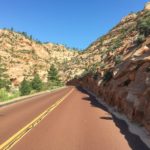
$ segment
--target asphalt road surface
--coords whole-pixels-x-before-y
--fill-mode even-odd
[[[26,133],[22,136],[20,136],[12,146],[7,149],[18,150],[132,150],[148,150],[145,144],[141,141],[139,137],[129,132],[127,124],[123,121],[118,119],[107,111],[107,109],[98,103],[95,98],[90,95],[84,91],[80,89],[73,87],[68,87],[58,91],[44,94],[30,98],[28,100],[20,102],[6,106],[0,108],[0,150],[4,150],[5,148],[1,146],[6,144],[4,143],[10,144],[13,140],[16,133],[20,133],[24,132],[21,129],[25,127],[46,110],[48,111],[43,119],[42,119]]]

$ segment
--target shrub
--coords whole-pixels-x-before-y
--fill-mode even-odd
[[[88,75],[89,73],[90,75],[90,71],[91,72],[89,68],[84,68],[86,69],[82,72],[81,77],[84,77]]]
[[[19,91],[12,92],[8,92],[6,88],[1,88],[0,91],[0,101],[4,101],[15,98],[20,96],[20,95]]]
[[[144,35],[145,37],[149,36],[150,32],[150,18],[148,15],[148,17],[140,19],[137,23],[137,29],[140,33],[140,35]]]
[[[105,66],[105,64],[104,63],[100,63],[100,67],[102,70]]]
[[[122,59],[123,58],[119,55],[115,57],[115,63],[116,65],[121,63]]]
[[[0,79],[0,90],[2,88],[6,88],[8,91],[10,88],[10,86],[11,82],[9,80],[5,79]]]
[[[139,45],[145,41],[145,36],[143,34],[138,36],[136,41],[137,45]]]
[[[93,77],[94,80],[98,80],[99,74],[98,76],[98,72],[96,72]]]
[[[114,50],[118,48],[122,45],[122,40],[119,38],[118,38],[114,41],[113,48]]]
[[[21,84],[19,90],[21,94],[21,96],[28,95],[30,94],[32,89],[31,86],[30,82],[25,79],[21,82]]]
[[[107,51],[113,51],[120,47],[121,47],[123,39],[124,39],[124,36],[120,35],[119,37],[113,40],[111,45],[107,48]]]
[[[125,34],[126,32],[126,28],[122,27],[120,30],[121,35],[122,34]]]
[[[111,71],[106,71],[108,72],[105,72],[103,79],[104,82],[109,82],[107,81],[111,80],[112,76],[113,76]]]
[[[5,88],[1,88],[0,91],[0,101],[2,101],[7,100],[8,96],[8,93],[6,89]]]

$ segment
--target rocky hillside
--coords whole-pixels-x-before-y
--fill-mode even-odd
[[[13,84],[18,84],[22,81],[24,77],[31,78],[32,78],[35,72],[40,74],[40,76],[45,82],[47,79],[47,71],[49,68],[51,64],[56,64],[54,65],[58,68],[61,79],[65,81],[66,81],[68,77],[70,80],[70,76],[65,76],[64,73],[65,63],[67,62],[78,55],[78,52],[71,49],[64,47],[66,46],[56,44],[48,43],[42,43],[39,41],[33,40],[31,36],[28,36],[25,32],[21,33],[12,31],[13,30],[3,29],[5,30],[0,30],[0,53],[1,63],[5,65],[7,69],[7,72],[11,81],[15,83]]]
[[[64,82],[69,81],[68,84],[71,84],[84,87],[95,93],[97,96],[102,97],[104,101],[113,106],[119,111],[127,115],[129,119],[136,121],[145,126],[150,132],[150,99],[149,101],[150,93],[150,4],[148,3],[144,10],[136,13],[130,14],[122,19],[120,23],[116,26],[107,34],[101,37],[91,44],[85,51],[79,52],[68,49],[62,45],[60,45],[49,43],[42,43],[33,39],[24,33],[20,33],[9,30],[0,30],[0,62],[6,66],[9,77],[14,84],[18,86],[24,77],[33,78],[34,73],[39,73],[43,81],[46,81],[47,77],[47,71],[51,64],[55,64],[59,71],[59,75]]]
[[[148,5],[145,10],[137,13],[130,14],[126,17],[122,19],[120,23],[115,27],[107,34],[97,40],[88,47],[86,51],[77,56],[81,61],[83,59],[81,67],[87,67],[83,74],[68,83],[68,84],[72,84],[86,88],[93,92],[98,96],[103,98],[104,101],[111,105],[116,107],[118,111],[119,111],[127,115],[128,118],[137,122],[146,127],[150,132],[150,68],[150,11]]]

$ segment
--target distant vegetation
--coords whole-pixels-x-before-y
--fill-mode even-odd
[[[3,28],[4,30],[13,31],[11,32],[16,32],[22,35],[26,38],[30,40],[32,40],[36,42],[38,44],[47,44],[50,42],[46,41],[48,42],[41,42],[40,40],[33,38],[33,36],[28,34],[27,32],[23,32],[17,31],[12,27],[10,28]],[[58,45],[63,45],[66,49],[76,51],[81,51],[83,50],[75,47],[69,47],[69,46],[65,44],[53,43],[54,44],[60,46]]]
[[[8,77],[6,73],[5,72],[7,71],[4,66],[5,65],[0,64],[0,101],[3,101],[11,99],[16,97],[28,95],[32,93],[32,94],[38,92],[53,89],[60,87],[64,85],[59,78],[58,72],[54,65],[51,65],[50,69],[48,71],[48,82],[46,83],[43,82],[39,75],[37,72],[32,80],[27,80],[25,77],[24,79],[21,83],[19,87],[19,91],[13,91],[11,87],[11,83],[8,79]]]
[[[3,100],[8,99],[12,97],[13,96],[8,94],[8,93],[10,90],[10,82],[6,73],[7,69],[6,71],[5,65],[1,63],[1,61],[2,63],[1,58],[0,59],[0,100]]]
[[[19,88],[21,95],[21,96],[28,95],[31,93],[34,93],[46,90],[52,89],[63,86],[63,84],[60,80],[58,74],[58,72],[54,65],[51,65],[50,69],[48,71],[48,82],[46,83],[42,82],[42,80],[41,80],[39,75],[36,73],[34,77],[31,81],[29,81],[25,79],[21,82],[20,89]]]
[[[30,40],[34,40],[37,44],[42,44],[42,42],[40,40],[36,39],[34,39],[32,35],[28,35],[28,33],[26,32],[15,31],[14,28],[10,27],[12,28],[2,28],[5,30],[10,30],[8,31],[16,32],[22,35],[26,38]]]

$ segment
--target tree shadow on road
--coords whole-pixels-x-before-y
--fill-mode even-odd
[[[108,117],[100,117],[100,119],[110,120],[114,120],[113,121],[115,124],[120,130],[121,134],[123,134],[131,148],[133,149],[131,150],[149,150],[149,149],[139,137],[139,136],[136,135],[130,132],[128,126],[124,120],[119,119],[112,114],[111,113],[111,118],[110,116]],[[105,111],[110,114],[110,112],[108,112],[108,109],[97,101],[95,97],[88,93],[84,90],[80,88],[77,89],[80,91],[88,95],[87,97],[83,98],[83,100],[90,101],[90,102],[93,107],[97,107]]]

